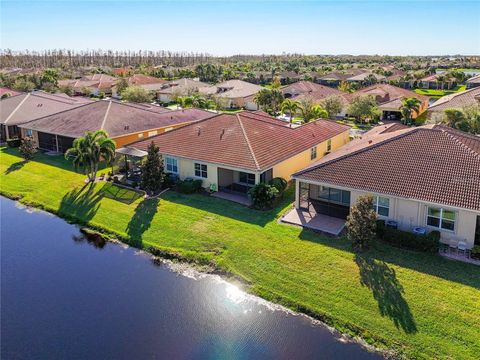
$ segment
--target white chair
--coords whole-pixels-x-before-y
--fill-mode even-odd
[[[464,256],[466,256],[467,249],[467,245],[466,242],[462,241],[459,241],[457,247],[457,253],[463,253]]]
[[[451,253],[453,252],[458,253],[458,240],[455,240],[453,239],[448,242],[450,254]]]

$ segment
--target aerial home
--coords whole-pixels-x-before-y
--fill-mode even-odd
[[[318,101],[329,96],[334,95],[338,95],[340,96],[346,94],[342,92],[333,88],[318,84],[308,81],[299,81],[282,88],[281,90],[285,98],[289,98],[293,100],[298,100],[304,97],[311,97],[313,100]]]
[[[337,87],[342,81],[346,81],[350,78],[358,75],[366,73],[368,71],[361,69],[347,69],[349,70],[338,71],[334,71],[325,75],[318,77],[317,80],[320,84],[332,87]]]
[[[374,206],[379,218],[393,221],[397,227],[408,232],[419,227],[427,231],[440,230],[442,241],[464,242],[467,248],[472,248],[476,239],[480,241],[480,138],[441,125],[430,125],[412,128],[393,123],[374,128],[361,139],[354,140],[311,166],[292,175],[296,181],[296,191],[295,210],[286,217],[291,220],[295,218],[306,227],[321,223],[322,217],[337,219],[343,224],[352,206],[361,195],[370,194],[374,195]]]
[[[476,87],[465,91],[452,94],[444,96],[439,99],[430,106],[427,110],[427,115],[430,119],[434,114],[441,114],[447,109],[463,109],[463,108],[475,105],[480,105],[480,87]]]
[[[466,88],[469,89],[475,88],[480,86],[480,74],[477,75],[470,78],[466,81]]]
[[[346,96],[351,101],[353,98],[364,95],[372,95],[375,99],[382,113],[382,120],[399,120],[403,117],[401,113],[402,101],[406,98],[413,97],[417,98],[420,102],[419,112],[412,115],[414,119],[421,114],[427,109],[429,103],[429,99],[427,96],[421,95],[409,90],[387,84],[376,84],[359,90]]]
[[[268,181],[274,177],[280,177],[290,180],[291,174],[303,168],[349,141],[349,127],[326,120],[317,120],[301,126],[291,127],[285,122],[262,114],[245,111],[235,114],[221,114],[145,140],[130,144],[130,148],[146,151],[152,140],[158,146],[165,162],[167,171],[177,174],[181,179],[190,178],[202,179],[204,187],[214,191],[232,191],[245,194],[249,188],[259,183]]]
[[[24,123],[38,118],[74,108],[92,102],[90,99],[79,97],[72,98],[64,94],[51,94],[40,91],[22,94],[13,96],[0,100],[0,115],[1,141],[3,141],[21,136],[18,126]]]
[[[58,152],[64,152],[70,147],[75,139],[82,136],[88,131],[105,130],[116,143],[117,148],[127,143],[159,134],[187,124],[213,116],[215,114],[199,109],[189,109],[173,111],[158,106],[124,103],[113,101],[98,101],[70,110],[64,111],[22,124],[21,128],[23,136],[32,136],[40,149]]]
[[[187,78],[170,81],[163,84],[160,89],[156,91],[158,101],[162,103],[169,103],[174,101],[175,97],[180,96],[185,96],[193,94],[199,92],[203,94],[215,93],[217,89],[210,85],[202,82]]]
[[[224,101],[223,107],[227,109],[237,109],[244,108],[248,110],[257,110],[258,106],[254,101],[254,97],[262,88],[261,86],[240,80],[229,80],[215,85],[216,89],[215,97],[216,96]]]
[[[114,77],[104,74],[94,74],[85,76],[79,79],[68,80],[59,80],[58,83],[59,86],[65,86],[72,87],[76,95],[91,95],[98,96],[101,92],[107,95],[112,95],[112,89],[118,79]]]
[[[456,86],[457,84],[455,80],[451,78],[449,78],[444,80],[442,79],[445,75],[445,73],[438,73],[430,75],[429,75],[419,80],[418,85],[419,88],[430,89],[450,89]]]
[[[134,86],[143,88],[148,91],[155,92],[161,89],[167,81],[159,78],[154,77],[141,74],[136,74],[125,78],[129,86]],[[112,90],[112,96],[118,98],[120,94],[118,94],[116,86],[114,86]]]

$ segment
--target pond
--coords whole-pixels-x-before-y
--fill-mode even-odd
[[[26,208],[13,201],[0,197],[1,215],[1,359],[10,359],[261,359],[380,359],[381,355],[368,351],[358,343],[352,342],[305,316],[296,314],[245,293],[238,287],[212,275],[203,275],[183,266],[154,262],[150,256],[135,249],[111,243],[96,245],[87,241],[76,227],[51,214]]]

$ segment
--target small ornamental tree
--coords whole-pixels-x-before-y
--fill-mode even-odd
[[[19,148],[19,151],[23,158],[27,161],[33,158],[33,157],[37,151],[35,144],[35,143],[32,137],[26,137],[22,139],[21,144]]]
[[[370,241],[375,237],[376,231],[376,222],[377,216],[373,207],[373,197],[369,194],[364,196],[360,196],[355,204],[351,208],[349,216],[347,218],[346,226],[348,239],[352,241],[354,251],[361,252],[368,249]]]
[[[141,103],[147,103],[151,102],[153,97],[152,96],[149,91],[141,87],[135,86],[129,86],[121,92],[122,99],[130,102]]]
[[[163,161],[159,153],[159,149],[152,141],[148,148],[148,154],[142,170],[141,188],[145,190],[147,193],[152,194],[157,193],[162,188],[165,178],[164,168]]]

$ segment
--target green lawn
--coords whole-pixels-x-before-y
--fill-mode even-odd
[[[14,150],[1,149],[0,169],[1,193],[10,196],[23,196],[22,201],[39,206],[81,223],[86,223],[117,235],[137,246],[153,246],[163,252],[175,253],[200,262],[210,262],[222,269],[243,279],[249,291],[317,317],[345,332],[356,334],[377,345],[394,349],[405,357],[416,358],[475,359],[480,352],[480,267],[446,260],[438,256],[396,249],[385,244],[376,244],[368,254],[356,256],[347,240],[322,236],[307,230],[277,223],[277,217],[291,205],[292,193],[290,189],[284,202],[274,210],[266,212],[255,211],[229,202],[201,195],[182,195],[169,190],[158,200],[144,200],[135,193],[102,182],[92,187],[82,187],[84,176],[75,173],[63,158],[38,155],[35,161],[24,163]]]
[[[454,88],[449,90],[445,89],[446,90],[436,89],[417,89],[413,90],[418,94],[425,95],[435,98],[439,98],[446,95],[452,94],[458,92],[465,91],[467,86],[463,85],[459,85]]]

